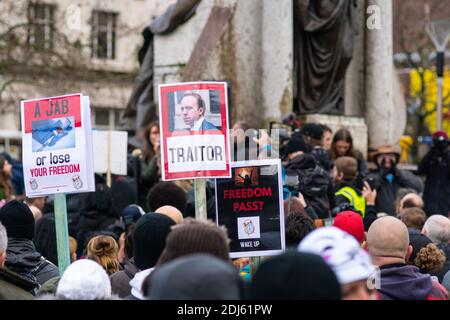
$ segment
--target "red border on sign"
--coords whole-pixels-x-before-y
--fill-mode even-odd
[[[193,82],[191,83],[180,83],[172,85],[159,85],[160,123],[160,129],[163,157],[164,162],[163,167],[163,174],[164,180],[187,179],[214,177],[231,177],[228,137],[228,117],[226,87],[226,83],[222,82]],[[168,104],[167,97],[168,93],[189,90],[216,90],[220,92],[220,103],[221,125],[221,130],[208,130],[203,133],[186,131],[169,131]],[[168,164],[167,138],[175,136],[210,135],[216,135],[220,132],[225,138],[226,169],[222,170],[201,170],[172,173],[168,173]]]
[[[81,94],[72,95],[46,98],[41,99],[29,100],[23,102],[24,108],[24,119],[25,133],[32,133],[32,122],[42,120],[73,116],[75,121],[74,126],[77,127],[82,127],[81,110]],[[50,110],[50,100],[53,103],[57,102],[61,109],[61,103],[63,99],[68,99],[68,112],[63,114],[59,113],[58,114],[46,115]],[[42,115],[38,118],[35,118],[35,109],[36,103],[39,103],[40,115]]]

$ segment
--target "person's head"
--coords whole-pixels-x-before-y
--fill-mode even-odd
[[[155,155],[154,148],[155,144],[160,143],[159,121],[153,121],[145,127],[142,138],[144,141],[144,151],[145,157],[149,160]]]
[[[8,199],[10,198],[13,192],[11,183],[12,171],[12,166],[4,157],[0,156],[0,188],[3,188],[3,191],[7,200]]]
[[[178,257],[196,253],[206,253],[217,257],[225,261],[229,261],[229,243],[227,233],[224,229],[211,222],[207,222],[196,220],[188,217],[182,224],[175,226],[167,237],[165,247],[158,261],[157,265],[159,266]]]
[[[420,233],[416,232],[415,233],[413,229],[409,229],[409,241],[410,245],[412,248],[412,252],[409,258],[408,262],[412,264],[414,264],[417,256],[421,249],[425,247],[432,242],[428,237]]]
[[[176,208],[172,206],[166,205],[168,206],[163,206],[157,209],[155,212],[158,213],[165,215],[169,217],[177,224],[181,224],[183,221],[183,216],[181,211]]]
[[[424,204],[422,197],[416,193],[408,193],[401,199],[400,204],[400,212],[404,209],[413,208],[419,208],[419,209],[423,208]]]
[[[391,145],[383,145],[379,147],[378,147],[376,151],[373,155],[373,159],[378,168],[386,171],[390,171],[395,170],[395,169],[400,157],[400,152],[399,154],[398,148]]]
[[[397,195],[395,203],[396,213],[400,213],[401,210],[403,205],[402,201],[405,196],[411,193],[416,194],[417,194],[417,191],[411,188],[401,188],[397,190]]]
[[[9,238],[13,238],[33,240],[35,230],[35,222],[34,217],[31,211],[28,206],[24,203],[20,201],[15,200],[11,200],[2,207],[0,209],[0,222],[3,224],[7,231]]]
[[[356,158],[344,156],[342,157],[338,157],[334,162],[333,173],[333,177],[335,181],[343,181],[341,180],[350,181],[355,180],[358,174],[358,167]]]
[[[87,246],[87,258],[96,262],[104,268],[108,275],[111,275],[119,271],[120,265],[118,259],[118,245],[115,239],[110,236],[101,236],[103,235],[94,237],[90,240]]]
[[[152,212],[163,206],[168,205],[172,206],[183,212],[185,208],[186,204],[186,194],[182,189],[172,182],[157,182],[149,191],[147,198],[148,206]]]
[[[7,159],[2,156],[0,156],[0,174],[6,177],[11,177],[12,175],[12,166],[8,161]]]
[[[350,131],[345,128],[340,128],[335,134],[332,141],[331,148],[332,158],[335,159],[339,157],[345,156],[356,157],[353,145],[353,139]]]
[[[425,212],[421,209],[417,207],[410,207],[412,208],[408,208],[401,210],[401,212],[398,216],[403,223],[409,228],[414,228],[420,231],[423,227],[427,218]]]
[[[384,216],[386,217],[379,218],[373,222],[368,231],[367,240],[367,248],[372,257],[374,264],[380,266],[387,264],[398,263],[404,263],[409,260],[409,258],[412,252],[412,248],[409,244],[409,234],[407,228],[403,222],[396,218],[391,216]]]
[[[0,267],[3,267],[5,263],[6,259],[6,254],[8,242],[7,232],[5,227],[0,223]]]
[[[126,229],[129,225],[136,223],[140,217],[144,215],[145,213],[144,211],[140,206],[135,204],[131,204],[124,208],[121,213],[120,219],[124,224]]]
[[[77,260],[77,253],[76,255],[78,244],[76,239],[70,236],[69,237],[69,245],[70,257],[71,263]]]
[[[304,238],[306,236],[315,229],[314,221],[307,215],[305,214],[295,212],[291,212],[286,216],[285,223],[285,228],[286,246],[291,247],[297,246]]]
[[[438,248],[436,244],[431,243],[420,249],[420,250],[414,260],[414,264],[419,268],[422,273],[427,273],[434,272],[442,268],[446,260],[446,257],[443,251]]]
[[[435,132],[432,137],[433,146],[439,150],[443,151],[443,150],[447,148],[449,144],[448,136],[446,132],[441,130]]]
[[[26,197],[25,200],[26,203],[30,206],[34,206],[40,209],[41,210],[43,210],[44,207],[46,202],[46,197],[42,197],[30,198]]]
[[[286,154],[288,159],[291,160],[298,156],[309,152],[309,147],[304,140],[304,139],[301,133],[295,132],[291,137],[287,143],[285,151],[285,155]]]
[[[200,95],[196,93],[186,93],[183,97],[180,104],[184,123],[192,128],[197,120],[205,116],[206,107],[204,101]]]
[[[37,207],[33,205],[28,207],[30,208],[30,209],[32,213],[36,223],[37,222],[42,218],[42,211]]]
[[[306,143],[313,147],[316,146],[321,146],[322,144],[323,130],[321,126],[315,123],[305,123],[302,127],[301,132],[303,136]]]
[[[264,261],[257,270],[253,277],[248,290],[248,298],[252,300],[341,300],[341,288],[334,272],[320,256],[314,254],[291,251],[287,252]]]
[[[355,239],[347,233],[335,227],[326,227],[315,230],[310,234],[299,244],[298,249],[301,252],[307,252],[321,256],[325,261],[334,271],[338,279],[341,286],[343,299],[352,300],[369,300],[374,299],[374,294],[368,289],[367,280],[374,274],[375,270],[370,257]]]
[[[321,127],[323,131],[322,138],[322,144],[324,149],[328,151],[331,150],[332,140],[332,129],[328,126],[324,124],[320,124]]]
[[[137,222],[133,232],[133,247],[134,245],[133,255],[136,267],[141,270],[149,269],[155,265],[159,258],[166,244],[166,239],[171,230],[171,226],[175,224],[172,219],[164,215],[157,213],[149,213],[141,217]]]
[[[366,235],[365,235],[363,219],[361,215],[355,212],[351,211],[341,211],[336,217],[333,222],[333,226],[337,228],[346,232],[351,235],[361,244],[366,240]]]
[[[444,216],[440,215],[432,215],[426,220],[423,228],[422,233],[431,239],[435,244],[448,243],[450,240],[450,219]]]
[[[237,270],[229,261],[227,262],[212,255],[203,253],[198,253],[179,257],[167,263],[156,269],[146,280],[151,283],[147,286],[146,293],[150,300],[238,300],[242,298],[243,285]]]
[[[65,270],[58,284],[56,292],[56,296],[58,299],[69,300],[106,300],[111,298],[111,284],[108,276],[104,269],[97,263],[88,259],[82,259],[74,262]]]

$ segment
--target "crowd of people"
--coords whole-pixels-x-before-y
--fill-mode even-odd
[[[450,287],[450,149],[447,135],[441,131],[434,134],[432,147],[414,172],[399,168],[400,151],[391,145],[381,146],[366,156],[355,148],[350,130],[342,128],[334,133],[326,124],[305,123],[298,127],[275,148],[267,135],[252,136],[255,142],[253,148],[243,136],[232,133],[233,148],[247,159],[253,155],[264,157],[270,148],[272,156],[282,159],[286,251],[272,257],[230,259],[228,231],[215,223],[214,181],[208,181],[206,186],[208,222],[195,219],[195,200],[192,180],[169,182],[161,181],[159,124],[153,121],[142,131],[143,148],[130,150],[127,176],[114,176],[111,185],[107,185],[105,177],[96,174],[96,192],[67,195],[67,208],[71,263],[63,274],[59,274],[53,197],[25,198],[20,182],[20,163],[6,155],[0,158],[0,299],[109,300],[123,299],[138,300],[192,299],[213,300],[273,299],[448,300]],[[241,120],[232,127],[244,131],[252,128]]]

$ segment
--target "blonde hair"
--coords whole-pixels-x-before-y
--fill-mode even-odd
[[[429,243],[427,246],[422,248],[417,255],[414,261],[415,265],[422,271],[420,272],[428,273],[440,269],[444,264],[446,260],[446,257],[442,250],[441,250],[433,243]]]
[[[119,271],[120,265],[118,259],[118,245],[116,241],[110,236],[105,236],[101,235],[93,238],[89,241],[87,248],[87,258],[92,260],[98,263],[104,268],[108,275],[111,275]]]

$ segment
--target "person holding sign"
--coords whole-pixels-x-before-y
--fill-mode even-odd
[[[181,103],[181,111],[183,116],[183,120],[186,125],[189,126],[191,131],[196,131],[217,130],[215,126],[204,118],[206,109],[206,106],[204,101],[200,95],[196,93],[188,93],[183,96]]]

